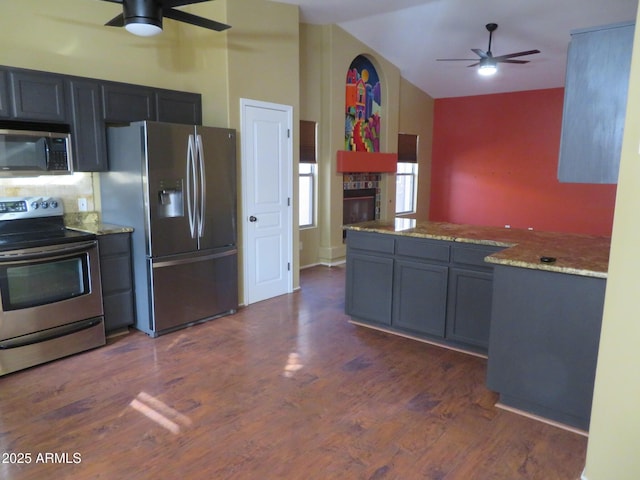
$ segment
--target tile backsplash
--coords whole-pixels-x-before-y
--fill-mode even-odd
[[[78,172],[70,175],[10,178],[0,178],[0,197],[31,196],[54,197],[61,198],[66,213],[78,212],[78,197],[87,199],[87,211],[94,211],[99,210],[99,193],[98,174]]]

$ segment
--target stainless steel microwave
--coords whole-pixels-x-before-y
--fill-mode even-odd
[[[33,176],[57,174],[73,174],[70,130],[68,125],[9,121],[0,121],[0,176]]]

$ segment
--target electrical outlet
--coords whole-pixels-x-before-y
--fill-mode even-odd
[[[86,212],[88,209],[87,199],[82,197],[80,198],[78,198],[78,210],[81,212]]]

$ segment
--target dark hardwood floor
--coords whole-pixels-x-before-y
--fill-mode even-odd
[[[352,325],[343,312],[344,268],[315,267],[301,273],[302,291],[254,304],[233,315],[153,339],[137,331],[111,340],[108,346],[0,378],[0,478],[4,480],[27,479],[199,479],[346,479],[513,480],[517,479],[578,480],[585,460],[587,438],[493,407],[497,396],[485,387],[486,360]],[[30,463],[15,464],[19,454],[31,454]]]

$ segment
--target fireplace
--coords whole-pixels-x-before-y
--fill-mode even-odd
[[[375,188],[367,188],[365,189],[358,189],[344,190],[343,205],[343,224],[347,225],[376,219],[376,194],[377,192]]]

